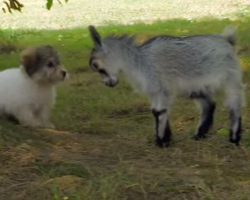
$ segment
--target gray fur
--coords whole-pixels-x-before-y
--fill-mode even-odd
[[[159,110],[167,109],[164,119],[166,121],[168,116],[171,104],[176,96],[184,96],[189,97],[194,93],[203,93],[212,98],[215,92],[219,89],[223,89],[226,94],[226,103],[230,110],[234,111],[236,116],[240,118],[240,110],[244,100],[242,86],[242,75],[238,58],[235,52],[234,47],[236,40],[235,31],[227,31],[220,35],[212,35],[184,37],[160,36],[149,40],[141,45],[136,44],[132,38],[126,37],[108,37],[101,40],[101,47],[99,46],[91,53],[91,66],[94,62],[98,67],[98,69],[104,70],[108,75],[103,79],[106,84],[110,81],[118,80],[118,76],[119,72],[123,72],[134,87],[145,94],[150,99],[152,109]],[[162,131],[165,127],[165,123],[159,126]],[[160,132],[156,135],[163,137],[164,132]]]

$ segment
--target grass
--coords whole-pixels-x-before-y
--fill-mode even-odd
[[[160,149],[154,146],[154,122],[147,100],[143,97],[135,93],[125,81],[121,81],[116,89],[107,88],[102,84],[99,76],[91,71],[88,66],[88,58],[92,44],[86,29],[74,29],[70,30],[46,31],[24,30],[0,30],[0,66],[1,70],[19,65],[19,52],[28,46],[34,46],[42,44],[50,44],[56,47],[60,53],[64,64],[71,74],[71,79],[59,86],[57,103],[52,115],[52,119],[56,126],[57,130],[38,130],[25,128],[11,123],[3,119],[0,120],[0,199],[17,200],[21,199],[30,200],[61,200],[65,199],[76,200],[85,200],[104,199],[109,200],[128,199],[137,200],[144,199],[153,200],[166,199],[170,200],[183,199],[198,199],[211,200],[215,199],[242,200],[250,199],[250,143],[248,115],[250,110],[248,105],[244,110],[243,118],[244,128],[244,137],[240,148],[228,143],[228,113],[224,107],[218,105],[214,129],[206,140],[197,142],[191,139],[198,121],[198,112],[192,102],[180,99],[176,104],[171,115],[171,121],[174,133],[174,141],[169,149]],[[101,27],[100,31],[103,35],[128,33],[137,35],[138,40],[142,41],[149,37],[160,34],[184,35],[220,33],[226,25],[231,24],[238,26],[239,38],[238,48],[243,66],[246,84],[246,96],[249,97],[249,78],[250,36],[249,17],[237,21],[208,19],[196,21],[175,20],[157,23],[150,25],[139,24],[130,26],[117,26]],[[218,104],[222,106],[221,97],[217,97]]]

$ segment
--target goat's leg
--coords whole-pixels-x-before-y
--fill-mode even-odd
[[[235,109],[231,109],[230,112],[230,134],[229,141],[236,144],[237,145],[239,145],[239,143],[241,139],[242,130],[242,126],[241,117],[239,109],[233,110]]]
[[[226,90],[226,100],[227,106],[229,110],[230,120],[230,132],[229,141],[237,145],[239,145],[239,143],[241,139],[242,130],[241,113],[241,108],[243,103],[244,105],[244,97],[241,84],[233,85],[228,84]]]
[[[155,118],[156,134],[156,141],[155,139],[156,145],[158,145],[160,147],[168,147],[171,140],[171,134],[172,136],[170,125],[168,119],[167,111],[166,109],[158,110],[153,109],[152,112]]]
[[[168,147],[171,140],[171,136],[172,136],[170,125],[168,117],[169,111],[168,106],[169,108],[169,102],[165,95],[161,95],[163,96],[159,96],[153,99],[152,108],[152,112],[155,119],[156,138],[155,141],[157,146],[162,147]]]
[[[212,126],[213,124],[214,113],[216,106],[215,102],[212,100],[210,96],[202,93],[197,93],[199,94],[192,94],[191,97],[192,98],[196,100],[199,104],[200,105],[201,113],[200,121],[198,127],[194,136],[194,139],[198,140],[202,138],[205,138],[208,132]]]

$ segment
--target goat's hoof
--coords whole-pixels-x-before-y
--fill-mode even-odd
[[[193,137],[194,140],[200,140],[206,138],[206,135],[202,134],[195,134]]]
[[[229,141],[237,146],[241,145],[240,144],[240,138],[230,138]]]
[[[169,140],[159,139],[161,138],[156,138],[155,143],[158,147],[163,148],[165,148],[169,147],[170,143],[170,141]]]

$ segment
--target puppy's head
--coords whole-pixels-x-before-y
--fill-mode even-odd
[[[55,84],[56,83],[65,80],[67,76],[67,72],[63,67],[60,62],[60,60],[56,50],[52,47],[48,45],[46,46],[42,46],[35,48],[30,48],[23,51],[21,55],[21,62],[24,69],[28,76],[35,81],[39,83]]]

